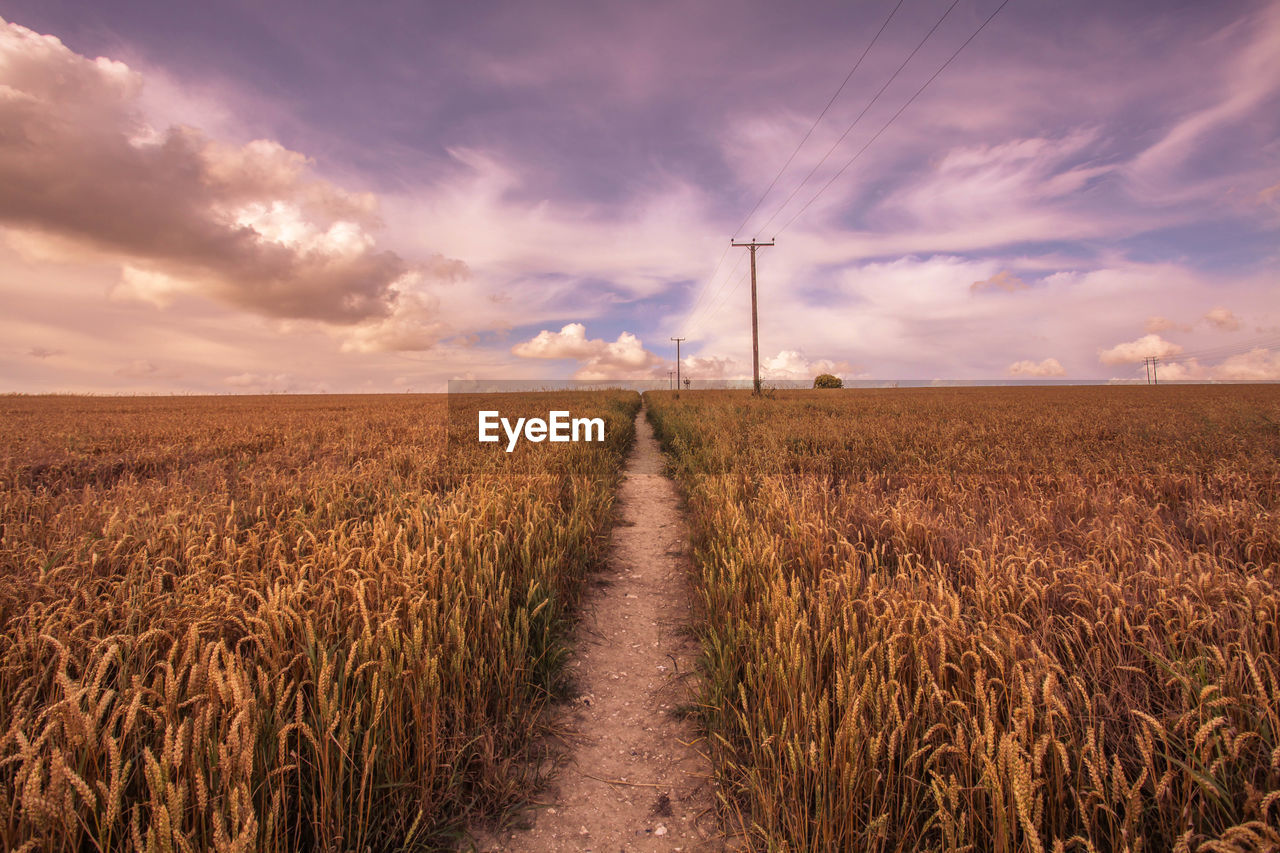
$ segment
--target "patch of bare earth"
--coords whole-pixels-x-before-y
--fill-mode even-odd
[[[576,697],[556,711],[560,765],[534,805],[514,821],[516,827],[474,838],[463,848],[485,851],[597,851],[717,851],[726,849],[715,808],[711,770],[694,724],[687,713],[693,699],[697,642],[689,629],[691,590],[688,571],[688,538],[675,486],[662,472],[663,458],[642,410],[636,421],[637,436],[618,496],[620,521],[612,532],[608,563],[585,596],[569,667]]]

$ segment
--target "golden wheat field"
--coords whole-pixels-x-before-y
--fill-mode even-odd
[[[648,394],[649,414],[687,496],[693,528],[706,670],[703,715],[727,810],[738,813],[754,849],[798,851],[1265,851],[1280,846],[1280,386],[1175,387],[990,389],[778,392],[775,399],[754,400],[742,393]]]
[[[426,849],[441,846],[468,817],[497,811],[528,794],[532,779],[521,755],[541,726],[539,712],[554,689],[563,628],[585,574],[600,559],[622,457],[632,438],[636,394],[565,394],[506,401],[506,408],[562,406],[607,419],[605,444],[536,445],[511,454],[480,452],[476,443],[445,443],[445,397],[105,398],[7,397],[0,400],[0,842],[5,850],[245,851]]]

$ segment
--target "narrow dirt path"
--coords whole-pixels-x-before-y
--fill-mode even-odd
[[[619,493],[620,521],[611,534],[608,563],[584,597],[573,657],[569,661],[576,699],[561,710],[557,728],[566,733],[564,762],[538,800],[549,805],[532,810],[530,828],[507,831],[479,843],[480,850],[543,851],[722,851],[709,765],[701,753],[694,724],[687,716],[698,644],[689,629],[691,590],[688,577],[687,530],[680,513],[675,485],[662,473],[663,458],[642,409],[636,420],[636,439]]]

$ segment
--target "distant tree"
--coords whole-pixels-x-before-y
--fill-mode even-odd
[[[815,389],[822,388],[834,388],[838,389],[843,387],[842,379],[831,374],[821,374],[815,378],[813,386]]]
[[[683,379],[683,383],[687,391],[691,384],[691,380],[688,376]]]

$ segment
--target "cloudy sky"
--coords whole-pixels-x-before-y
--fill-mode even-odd
[[[667,2],[333,2],[0,0],[0,392],[440,391],[448,378],[665,377],[673,364],[672,336],[684,336],[685,369],[698,379],[749,375],[751,346],[746,254],[728,241],[777,238],[759,253],[761,361],[766,377],[804,378],[825,370],[851,378],[1141,378],[1143,356],[1162,356],[1162,377],[1280,379],[1280,2],[1172,0],[1145,2],[1011,0],[980,30],[1002,0],[867,0],[859,3]]]

